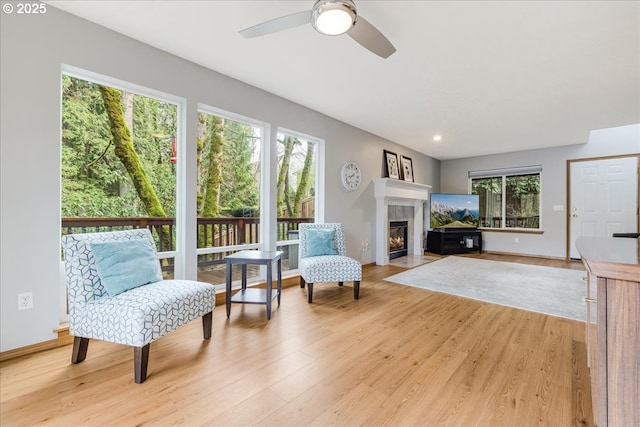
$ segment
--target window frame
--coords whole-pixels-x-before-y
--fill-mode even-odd
[[[196,256],[200,255],[236,251],[256,249],[268,250],[269,245],[268,240],[269,236],[263,231],[269,228],[268,220],[269,216],[265,210],[269,208],[265,202],[269,197],[270,188],[268,184],[268,174],[265,173],[265,159],[269,157],[265,153],[270,145],[269,140],[269,124],[264,122],[218,108],[202,103],[197,103],[197,113],[201,113],[213,115],[226,120],[230,120],[260,129],[260,159],[261,163],[260,180],[260,199],[259,203],[260,207],[260,239],[259,243],[250,243],[239,245],[200,248],[196,248]]]
[[[325,140],[320,138],[282,127],[277,127],[276,132],[276,150],[277,148],[277,135],[284,135],[300,139],[315,144],[315,170],[314,189],[315,187],[314,202],[315,209],[314,216],[314,223],[324,223],[324,154]],[[285,246],[290,246],[299,245],[299,239],[294,239],[290,240],[276,240],[276,250]],[[298,268],[286,270],[286,274],[298,274]],[[277,164],[278,160],[276,155],[276,165],[275,170],[277,170]]]
[[[473,183],[474,179],[501,178],[501,227],[478,227],[482,230],[500,232],[510,232],[540,234],[544,232],[543,225],[543,205],[542,201],[543,187],[543,169],[541,165],[508,168],[473,171],[468,171],[468,193],[473,195]],[[507,227],[506,213],[507,203],[507,178],[514,177],[532,175],[538,174],[539,180],[539,192],[538,219],[538,228],[511,227]]]
[[[158,258],[163,259],[174,259],[174,277],[178,279],[184,276],[186,269],[184,252],[186,235],[186,226],[185,211],[181,203],[186,187],[186,168],[184,162],[186,151],[186,121],[187,102],[186,98],[181,97],[126,81],[66,64],[61,64],[60,77],[60,98],[62,103],[62,76],[66,75],[78,79],[132,93],[142,96],[155,99],[162,102],[175,105],[177,109],[176,116],[176,148],[178,152],[178,158],[176,164],[176,206],[174,227],[176,235],[176,250],[158,252]],[[62,142],[62,128],[59,135]],[[59,122],[62,123],[62,116]]]

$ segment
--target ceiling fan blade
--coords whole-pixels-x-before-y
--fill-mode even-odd
[[[289,29],[305,24],[309,24],[311,19],[311,11],[303,11],[270,20],[242,30],[239,33],[246,38],[252,38]]]
[[[356,24],[346,33],[353,39],[361,45],[372,52],[383,58],[387,58],[397,50],[395,48],[391,43],[379,30],[361,16],[359,14],[358,16]]]

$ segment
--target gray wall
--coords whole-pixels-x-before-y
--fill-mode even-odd
[[[542,165],[541,181],[543,234],[531,234],[508,232],[483,232],[484,244],[483,249],[491,251],[565,258],[566,254],[567,198],[567,160],[581,159],[629,154],[640,153],[640,125],[630,125],[621,127],[592,131],[586,143],[557,148],[526,151],[497,155],[468,158],[441,162],[441,191],[466,193],[468,189],[468,171],[536,165]],[[561,212],[551,210],[554,205],[563,205],[565,210]],[[520,242],[515,242],[516,236]]]
[[[1,304],[1,352],[54,339],[53,329],[59,326],[59,308],[62,297],[59,292],[60,240],[60,93],[61,65],[66,64],[187,99],[187,162],[195,163],[196,107],[199,102],[269,123],[273,131],[279,126],[326,140],[326,198],[325,221],[339,221],[344,223],[349,254],[365,263],[373,262],[375,252],[374,225],[375,205],[371,180],[382,176],[382,151],[388,149],[413,158],[416,182],[439,186],[439,161],[430,158],[233,79],[168,54],[56,9],[50,6],[44,16],[25,16],[1,14],[1,185],[1,216],[0,221],[1,245],[0,272]],[[338,175],[345,160],[355,160],[363,167],[364,186],[351,194],[342,189]],[[191,237],[187,244],[185,277],[194,278],[196,273],[195,240]],[[17,311],[17,293],[33,291],[34,310]],[[195,189],[186,194],[190,211],[194,213]],[[367,252],[362,251],[361,242],[365,239],[371,243]],[[188,180],[194,181],[194,167],[186,171]],[[190,219],[187,228],[195,231],[195,219]]]

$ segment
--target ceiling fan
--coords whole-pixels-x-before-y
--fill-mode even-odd
[[[247,38],[251,38],[285,30],[309,23],[319,32],[326,35],[340,35],[345,33],[365,48],[383,58],[387,58],[397,50],[391,43],[379,30],[357,13],[354,1],[350,0],[317,0],[310,11],[303,11],[273,19],[242,30],[240,34]]]

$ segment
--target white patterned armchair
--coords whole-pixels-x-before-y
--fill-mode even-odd
[[[341,223],[299,224],[299,261],[300,287],[304,288],[307,284],[308,303],[312,303],[314,283],[331,282],[337,282],[340,287],[346,281],[353,281],[354,291],[354,299],[358,299],[360,283],[362,276],[362,267],[359,261],[346,256],[346,250],[343,229]]]
[[[210,339],[212,328],[212,314],[215,304],[215,291],[213,286],[207,283],[187,280],[163,280],[160,265],[151,233],[147,228],[133,230],[66,235],[62,237],[68,286],[69,322],[69,333],[74,336],[72,363],[81,363],[86,357],[89,339],[94,339],[134,346],[134,378],[136,383],[143,383],[146,379],[150,343],[192,320],[202,317],[204,339]]]

